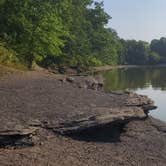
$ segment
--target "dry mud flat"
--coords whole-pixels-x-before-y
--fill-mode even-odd
[[[106,93],[101,91],[97,91],[92,81],[82,77],[68,78],[67,81],[63,78],[54,78],[54,76],[46,75],[34,72],[11,75],[0,81],[0,165],[5,166],[11,165],[12,166],[70,166],[118,166],[122,165],[127,166],[165,166],[166,160],[166,124],[147,115],[148,111],[155,108],[154,103],[147,97],[128,92],[120,93]]]

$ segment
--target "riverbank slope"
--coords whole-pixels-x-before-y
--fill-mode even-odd
[[[148,111],[155,108],[154,103],[147,97],[138,95],[131,92],[123,92],[106,93],[93,86],[98,86],[98,82],[90,77],[61,77],[39,72],[22,72],[9,75],[0,81],[0,119],[1,123],[0,132],[0,165],[41,165],[65,166],[104,165],[141,165],[145,166],[150,165],[160,165],[164,166],[166,161],[166,124],[155,119],[147,116]]]

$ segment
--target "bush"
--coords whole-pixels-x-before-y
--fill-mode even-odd
[[[160,58],[159,54],[155,52],[151,52],[149,56],[149,63],[151,64],[155,64],[159,63],[160,59]]]
[[[102,62],[98,59],[96,57],[90,56],[85,56],[87,57],[83,56],[75,56],[77,57],[72,57],[69,63],[70,63],[70,66],[77,66],[84,67],[97,66],[101,66],[102,64]]]
[[[26,69],[26,66],[21,63],[20,62],[18,58],[17,57],[16,51],[15,53],[13,50],[9,49],[5,46],[5,43],[1,42],[0,42],[0,64],[7,66],[16,68],[21,69]]]

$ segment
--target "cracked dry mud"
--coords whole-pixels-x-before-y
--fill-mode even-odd
[[[155,108],[154,103],[147,97],[128,92],[120,93],[107,93],[84,88],[79,88],[71,83],[59,81],[56,77],[35,72],[24,73],[12,74],[0,81],[0,165],[27,166],[75,166],[94,166],[106,166],[111,165],[115,166],[122,165],[129,166],[144,165],[142,166],[154,165],[165,166],[166,160],[166,124],[146,115],[148,111]]]

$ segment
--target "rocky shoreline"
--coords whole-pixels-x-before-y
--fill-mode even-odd
[[[82,166],[87,165],[94,166],[98,165],[102,166],[107,165],[120,166],[118,165],[133,166],[139,165],[144,166],[150,165],[154,166],[159,165],[164,166],[166,162],[166,124],[149,116],[148,112],[156,108],[152,100],[146,96],[138,95],[132,92],[111,92],[107,93],[102,90],[103,80],[99,77],[94,78],[90,77],[78,76],[73,77],[57,76],[47,74],[43,74],[39,72],[26,72],[24,73],[11,74],[0,82],[0,165],[25,165],[43,166],[47,165],[54,166]]]

